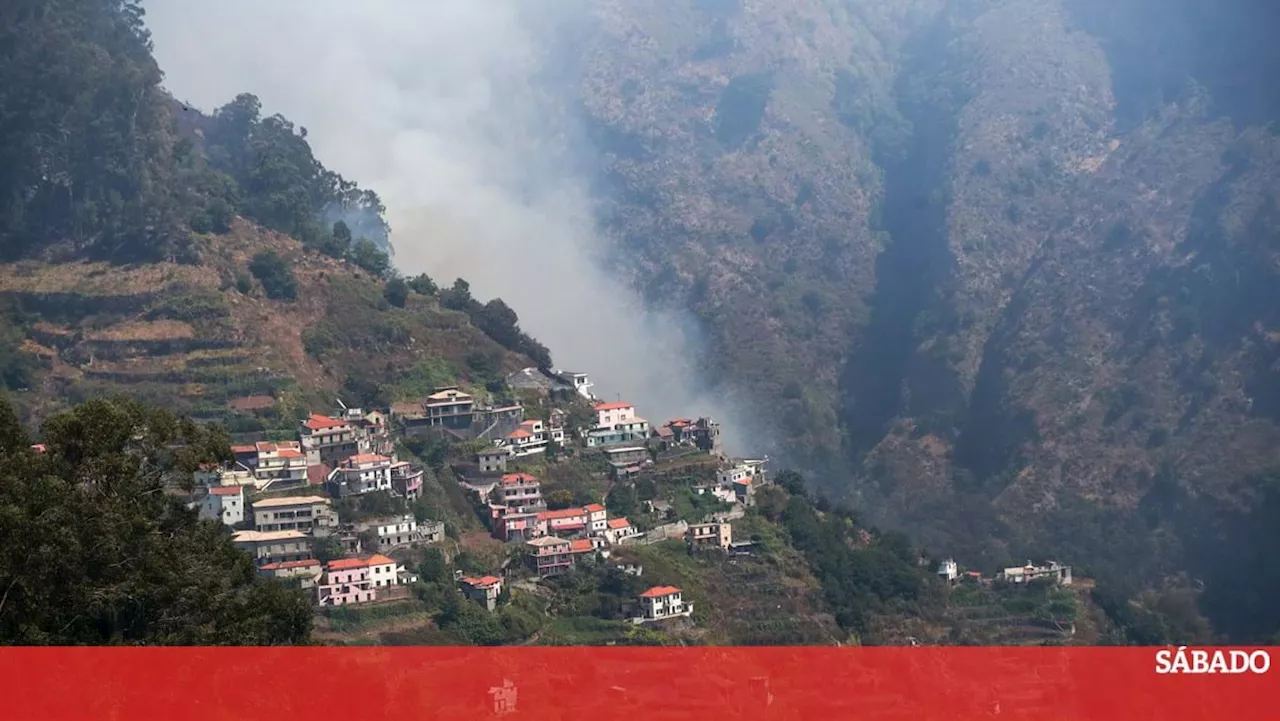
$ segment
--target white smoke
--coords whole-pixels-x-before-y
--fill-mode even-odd
[[[460,276],[468,279],[477,298],[501,297],[519,313],[522,327],[549,347],[559,367],[591,373],[600,396],[629,400],[652,423],[679,416],[713,415],[723,423],[728,451],[744,452],[730,401],[698,391],[697,367],[702,345],[679,316],[649,312],[632,288],[602,271],[598,255],[609,247],[595,227],[587,181],[565,161],[572,142],[563,101],[535,90],[547,57],[567,26],[580,26],[586,15],[579,4],[548,0],[152,0],[145,6],[157,57],[172,93],[208,112],[244,91],[259,96],[267,113],[281,113],[305,129],[317,156],[329,167],[379,193],[387,207],[398,268],[408,275],[426,271],[443,286]]]

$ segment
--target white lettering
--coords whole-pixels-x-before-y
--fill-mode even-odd
[[[1210,659],[1208,673],[1228,673],[1229,669],[1225,654],[1221,651],[1215,651]]]
[[[1233,650],[1229,652],[1231,658],[1230,669],[1230,673],[1236,674],[1245,672],[1249,670],[1250,654],[1244,651]]]
[[[1211,652],[1203,649],[1189,649],[1185,646],[1179,646],[1176,650],[1162,649],[1156,652],[1156,674],[1178,673],[1215,674],[1267,673],[1270,669],[1271,663],[1269,652],[1263,650],[1253,651],[1231,650],[1227,651],[1217,650]]]
[[[1191,667],[1186,652],[1186,646],[1179,646],[1175,653],[1172,668],[1172,673],[1187,673],[1191,672]]]
[[[1191,652],[1192,662],[1192,673],[1200,674],[1209,672],[1209,652],[1202,650],[1194,650]]]
[[[1250,655],[1249,662],[1250,669],[1255,673],[1261,674],[1269,671],[1270,665],[1270,660],[1269,653],[1265,651],[1256,651]]]

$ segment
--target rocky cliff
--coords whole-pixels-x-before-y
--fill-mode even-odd
[[[1251,515],[1280,460],[1280,258],[1275,90],[1267,79],[1278,58],[1257,28],[1280,18],[1262,3],[1036,1],[938,2],[687,0],[659,3],[598,0],[578,84],[583,113],[602,156],[603,212],[633,279],[655,303],[693,308],[709,330],[708,382],[748,389],[775,437],[774,453],[818,472],[828,490],[856,497],[882,521],[908,526],[930,544],[990,564],[1031,553],[1069,555],[1106,577],[1123,575],[1155,588],[1182,571],[1212,583],[1205,548],[1251,554],[1242,537],[1210,529],[1247,526],[1265,537],[1273,528]],[[1210,587],[1203,607],[1226,618]],[[1249,631],[1280,630],[1259,619]]]

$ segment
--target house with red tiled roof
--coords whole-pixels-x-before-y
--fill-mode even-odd
[[[640,617],[632,619],[635,623],[661,620],[678,617],[686,617],[691,615],[693,610],[693,604],[683,601],[681,588],[672,586],[656,586],[650,588],[639,595]]]
[[[323,567],[318,559],[307,559],[303,560],[276,562],[261,566],[258,570],[260,574],[279,580],[298,580],[302,589],[310,589],[316,585],[323,573]]]
[[[503,475],[495,488],[495,492],[498,497],[496,501],[505,507],[522,512],[537,512],[545,509],[545,505],[540,488],[540,481],[534,476],[524,473],[512,473]]]
[[[233,486],[217,486],[209,488],[207,494],[202,500],[199,507],[199,518],[209,520],[217,520],[228,526],[232,526],[245,521],[245,499],[242,485]]]
[[[503,586],[502,579],[496,576],[489,575],[481,577],[463,577],[459,582],[462,592],[470,599],[483,605],[490,611],[495,611]]]
[[[255,485],[260,490],[278,491],[304,487],[308,485],[307,468],[307,460],[298,442],[263,442],[254,444],[255,453],[249,464],[255,478]]]
[[[569,508],[567,509],[542,511],[537,514],[539,524],[543,525],[545,533],[562,536],[584,533],[588,530],[588,524],[589,518],[587,512],[582,508]]]
[[[367,558],[349,558],[330,561],[326,566],[323,581],[317,586],[317,601],[322,606],[335,606],[369,602],[377,599],[379,591],[387,591],[403,583],[410,583],[417,579],[392,559],[379,553]]]
[[[603,534],[606,542],[612,545],[619,545],[638,535],[638,530],[625,518],[609,519],[606,523],[606,528]]]
[[[632,403],[618,401],[620,402],[603,402],[595,404],[594,409],[597,414],[597,427],[611,427],[615,424],[623,422],[635,416],[635,408]]]
[[[507,450],[511,456],[518,457],[542,453],[546,452],[550,442],[563,443],[564,439],[564,429],[559,426],[550,426],[539,419],[531,419],[523,421],[512,431],[496,441],[496,445]]]
[[[601,539],[597,538],[587,538],[583,539],[574,539],[570,541],[570,553],[580,557],[586,554],[593,554],[603,545]]]
[[[312,414],[309,418],[301,422],[299,433],[302,449],[306,454],[309,465],[325,464],[332,466],[353,455],[370,451],[366,435],[362,430],[347,420],[316,414]]]
[[[634,407],[631,403],[621,402],[597,403],[594,407],[597,417],[596,426],[582,435],[588,448],[608,446],[623,443],[634,444],[644,442],[649,436],[649,422],[637,415]]]

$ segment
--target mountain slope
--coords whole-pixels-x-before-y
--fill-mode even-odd
[[[1255,28],[1275,19],[1275,8],[1246,0],[1227,4],[1002,0],[991,2],[679,2],[664,4],[594,2],[598,27],[578,89],[603,157],[604,216],[654,302],[692,306],[711,331],[710,379],[750,390],[773,431],[776,455],[814,470],[824,487],[854,496],[883,522],[906,526],[928,544],[978,563],[998,563],[1043,553],[1088,566],[1124,597],[1187,573],[1207,584],[1201,606],[1219,627],[1251,639],[1280,631],[1280,619],[1257,606],[1279,587],[1242,538],[1269,538],[1275,525],[1256,511],[1280,462],[1280,419],[1275,411],[1280,271],[1277,236],[1273,73],[1277,54]],[[1203,561],[1228,551],[1241,559],[1229,573]]]

